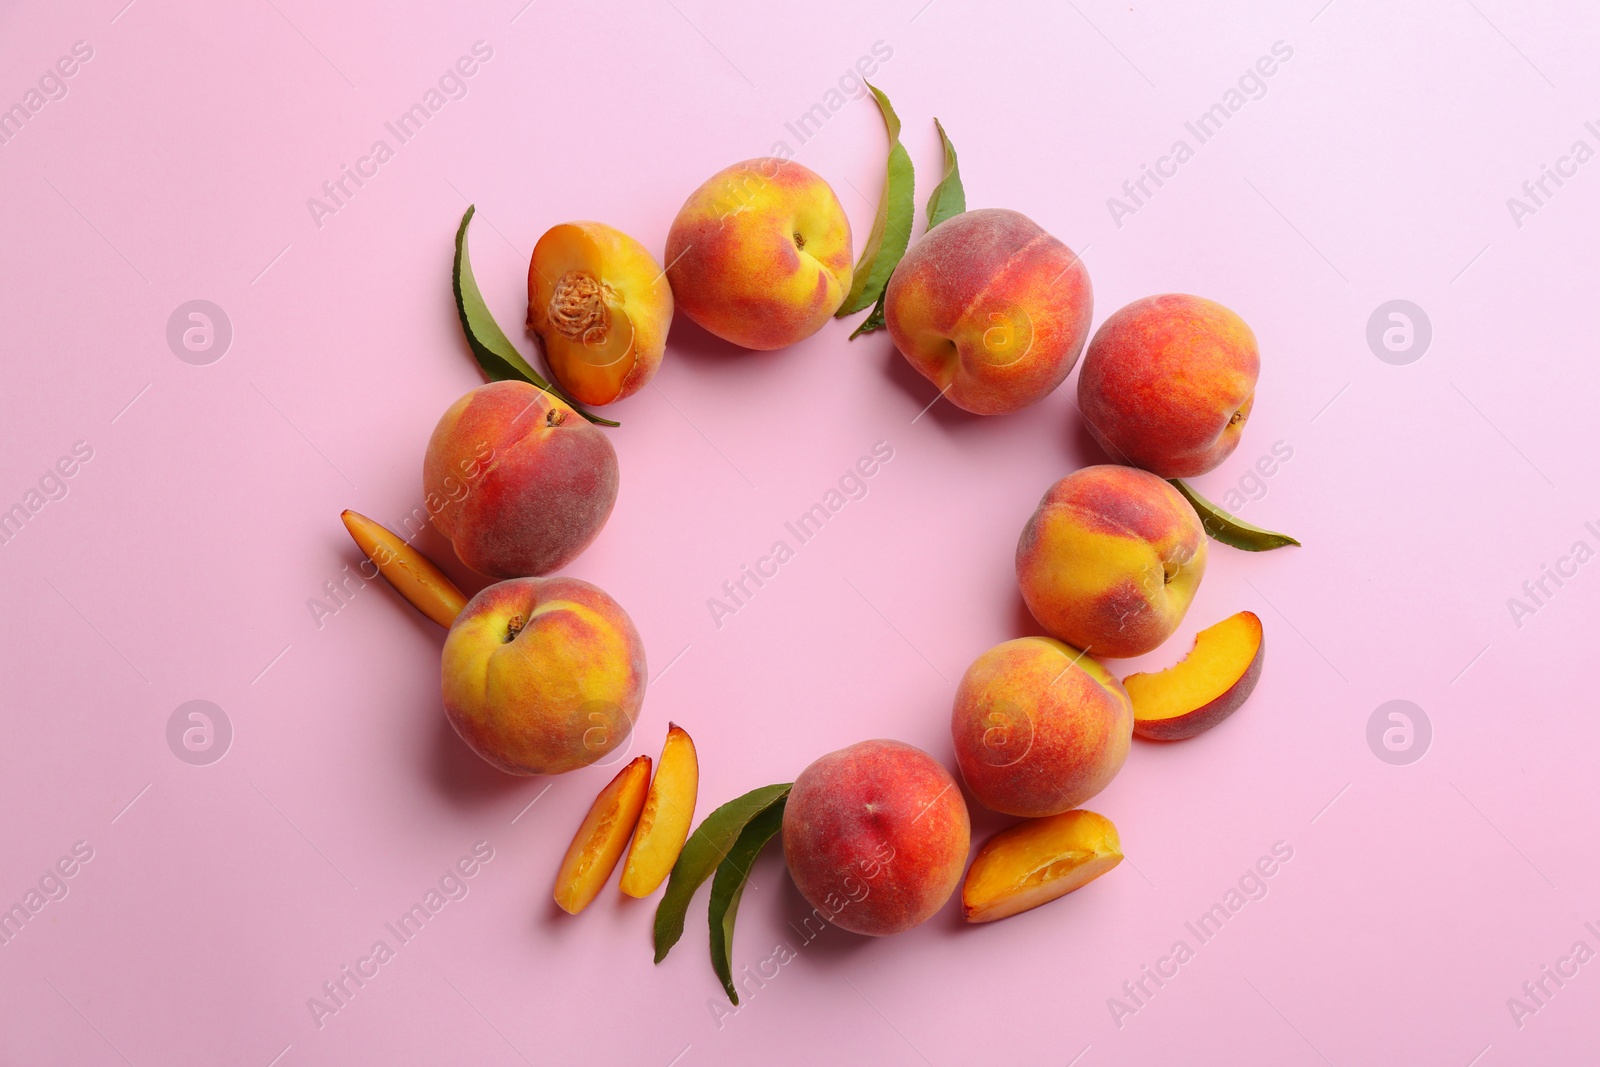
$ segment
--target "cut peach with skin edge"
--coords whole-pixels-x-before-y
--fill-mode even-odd
[[[598,795],[569,846],[557,875],[554,896],[556,903],[570,914],[578,914],[596,897],[621,857],[643,809],[650,777],[651,761],[647,755],[632,760]]]
[[[1162,671],[1129,675],[1123,682],[1134,704],[1134,734],[1152,740],[1177,740],[1193,737],[1221,723],[1244,703],[1258,682],[1264,656],[1264,634],[1259,616],[1244,610],[1196,634],[1194,646],[1184,660]]]
[[[388,582],[409,602],[434,622],[448,628],[466,605],[467,599],[448,577],[423,554],[387,528],[359,513],[347,509],[341,513],[341,519],[354,540]]]
[[[670,873],[690,833],[698,791],[698,761],[694,743],[686,731],[671,723],[656,771],[647,795],[620,879],[620,888],[623,893],[636,898],[646,897],[655,891]]]
[[[966,876],[962,893],[963,915],[969,923],[993,922],[1035,908],[1082,887],[1118,865],[1123,857],[1116,828],[1109,819],[1091,811],[1080,809],[1027,821],[997,834],[980,849]]]
[[[529,300],[528,327],[538,335],[553,375],[572,396],[586,404],[603,405],[636,393],[650,380],[660,363],[674,307],[670,286],[653,256],[636,239],[602,223],[579,221],[554,226],[541,237],[532,254],[528,279]]]

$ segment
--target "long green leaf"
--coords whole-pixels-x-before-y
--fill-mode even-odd
[[[673,868],[665,891],[656,913],[654,925],[655,962],[659,963],[682,936],[687,909],[696,891],[726,857],[748,823],[775,802],[786,798],[793,783],[782,783],[756,789],[721,806],[707,816],[686,841]]]
[[[752,866],[764,846],[780,831],[787,796],[775,801],[748,822],[724,860],[717,868],[712,884],[708,914],[712,965],[732,1003],[738,1005],[738,997],[731,973],[733,932],[738,906]]]
[[[960,175],[956,150],[939,120],[934,118],[944,151],[944,172],[941,180],[931,193],[927,205],[927,223],[930,230],[953,215],[963,213],[966,208],[964,189]]]
[[[520,354],[498,325],[488,307],[475,280],[467,249],[468,225],[475,212],[475,205],[469,205],[460,222],[456,236],[452,283],[458,314],[470,348],[476,360],[491,380],[519,380],[528,382],[559,397],[582,416],[592,422],[614,427],[620,423],[591,414],[541,376]]]
[[[1181,479],[1169,480],[1196,510],[1207,533],[1218,541],[1239,549],[1253,552],[1269,550],[1291,545],[1299,546],[1300,542],[1291,536],[1263,529],[1239,519],[1206,499]]]
[[[871,305],[879,298],[890,275],[908,247],[914,209],[914,169],[909,155],[899,139],[901,124],[886,94],[869,84],[885,120],[889,141],[885,186],[867,242],[856,266],[850,290],[836,315],[840,317],[856,312]]]

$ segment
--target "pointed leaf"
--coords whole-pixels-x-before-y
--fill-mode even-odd
[[[941,180],[931,193],[927,205],[928,230],[933,228],[953,215],[963,213],[966,209],[964,189],[960,175],[956,151],[941,123],[935,117],[935,123],[944,149],[944,172]]]
[[[869,237],[854,271],[851,288],[836,316],[842,317],[872,305],[881,294],[891,273],[908,246],[914,211],[914,169],[909,155],[899,139],[901,124],[886,95],[869,84],[884,118],[889,138],[889,149],[884,190]]]
[[[792,783],[782,783],[756,789],[721,806],[707,816],[690,836],[679,855],[656,913],[654,927],[655,962],[659,963],[682,936],[687,909],[697,889],[727,856],[747,824],[774,803],[787,797]]]
[[[1291,536],[1263,529],[1237,518],[1206,499],[1181,479],[1169,480],[1196,510],[1207,533],[1218,541],[1245,551],[1264,551],[1291,545],[1299,546],[1300,542]]]
[[[712,965],[732,1003],[738,1005],[737,991],[733,982],[731,957],[734,925],[740,900],[755,860],[766,844],[780,832],[787,796],[778,799],[750,820],[716,871],[712,884],[708,916]]]
[[[590,414],[546,380],[524,359],[498,325],[484,300],[475,280],[467,249],[467,232],[469,223],[475,212],[475,205],[469,205],[461,220],[456,237],[452,284],[459,317],[470,348],[476,360],[491,380],[519,380],[528,382],[559,397],[582,416],[592,422],[615,427],[619,423]]]

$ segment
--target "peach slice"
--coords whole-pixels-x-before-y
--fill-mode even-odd
[[[1118,865],[1123,857],[1116,828],[1110,820],[1092,811],[1080,809],[1021,823],[994,836],[980,850],[966,876],[962,896],[964,916],[968,922],[979,923],[1005,918],[1044,904],[1083,886]]]
[[[582,403],[599,406],[633,395],[649,381],[659,366],[674,308],[674,298],[664,272],[646,248],[629,235],[603,223],[580,221],[554,226],[541,237],[532,253],[528,279],[529,301],[528,325],[539,337],[552,372],[565,390]]]
[[[653,893],[671,871],[691,830],[698,789],[698,764],[695,746],[687,731],[669,722],[669,730],[655,775],[651,783],[620,880],[621,892],[640,899]]]
[[[1260,618],[1250,611],[1241,611],[1198,633],[1190,653],[1181,662],[1158,672],[1132,674],[1123,680],[1134,709],[1134,734],[1148,739],[1175,740],[1192,737],[1217,725],[1241,706],[1257,684],[1264,654],[1264,634]]]
[[[347,508],[340,516],[351,536],[388,582],[409,602],[431,620],[448,629],[465,605],[468,599],[428,558],[386,527]]]
[[[555,902],[569,914],[578,914],[596,897],[620,858],[637,823],[644,804],[651,771],[651,760],[647,755],[632,760],[598,795],[570,844],[557,875],[554,894]]]

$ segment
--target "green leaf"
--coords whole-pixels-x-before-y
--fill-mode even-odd
[[[673,868],[665,891],[656,913],[654,926],[655,962],[659,963],[682,936],[687,909],[697,889],[727,856],[748,823],[774,803],[787,797],[792,783],[782,783],[756,789],[723,805],[708,815],[688,838]]]
[[[928,230],[933,228],[950,217],[965,211],[966,207],[964,189],[960,175],[956,151],[941,123],[935,117],[935,123],[944,149],[944,173],[941,180],[931,193],[927,205]]]
[[[889,149],[884,190],[867,243],[856,266],[850,290],[836,316],[841,317],[866,308],[879,298],[892,272],[908,247],[914,210],[914,169],[909,155],[899,139],[901,124],[886,95],[869,84],[884,118],[889,138]]]
[[[738,997],[731,973],[733,932],[738,906],[752,866],[763,848],[780,829],[787,796],[781,796],[749,821],[716,871],[712,884],[708,916],[712,965],[732,1003],[738,1005]]]
[[[1169,480],[1196,510],[1207,533],[1218,541],[1239,549],[1253,552],[1270,550],[1290,545],[1299,546],[1300,542],[1291,536],[1263,529],[1239,519],[1207,500],[1181,479]]]
[[[557,396],[590,422],[615,427],[620,423],[593,415],[548,382],[524,359],[498,325],[483,298],[474,277],[467,249],[467,230],[476,205],[469,205],[461,220],[456,237],[452,282],[458,314],[470,348],[476,360],[491,380],[523,380]]]
[[[852,340],[863,334],[872,332],[885,327],[885,294],[880,294],[872,311],[848,337]]]

